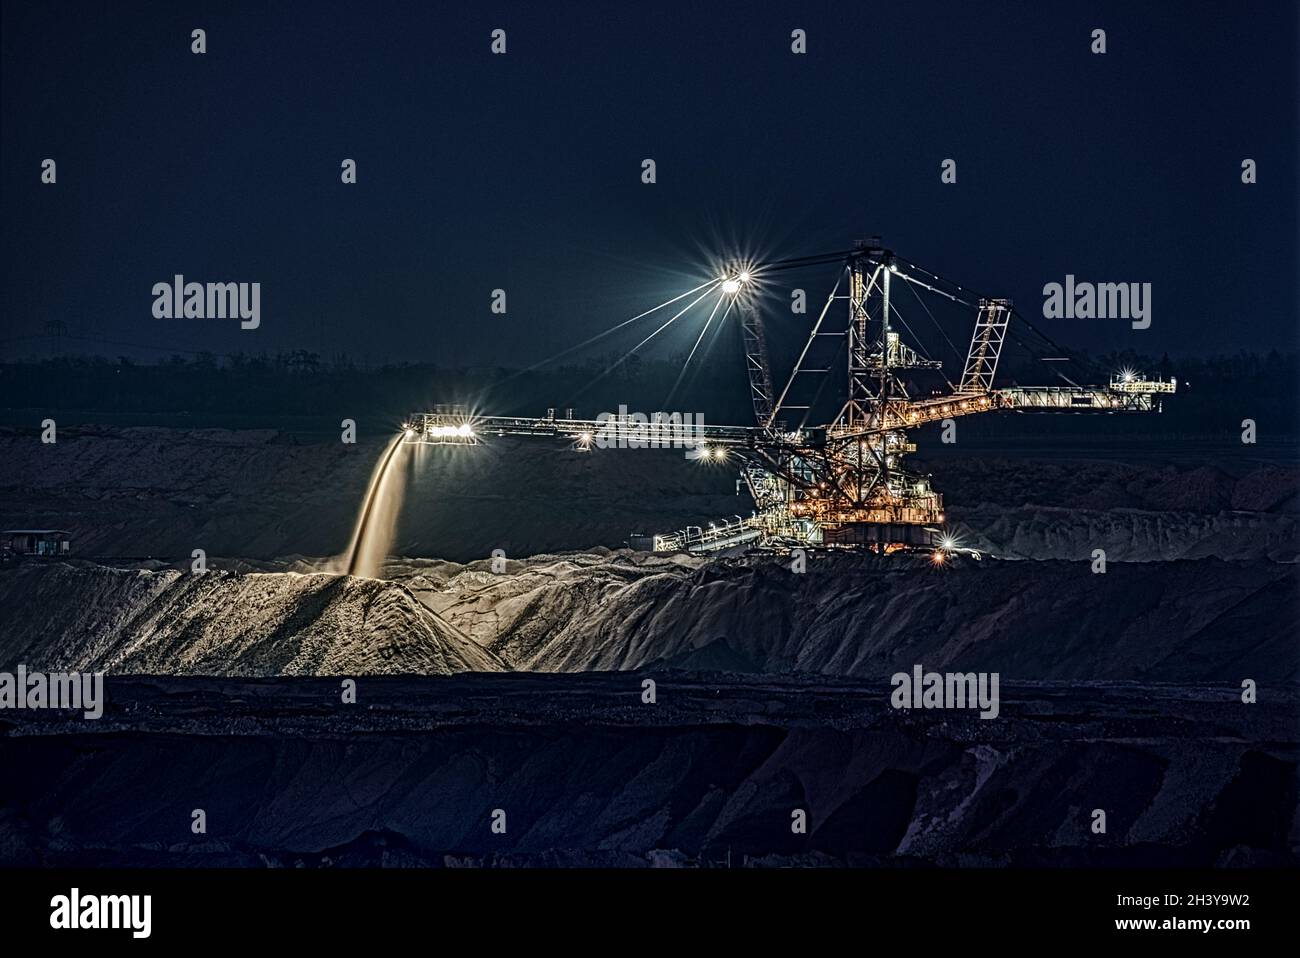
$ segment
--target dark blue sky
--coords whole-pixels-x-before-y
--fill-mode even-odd
[[[115,342],[214,352],[304,349],[379,359],[505,364],[531,363],[695,284],[708,266],[707,251],[739,245],[760,258],[828,252],[872,232],[912,260],[1041,316],[1042,284],[1065,278],[1153,283],[1153,324],[1142,332],[1121,321],[1042,321],[1046,333],[1073,346],[1177,355],[1294,346],[1297,338],[1297,5],[1293,3],[953,3],[900,4],[270,3],[4,3],[1,204],[4,228],[3,358],[45,349],[44,323],[61,318],[73,334],[111,342],[68,342],[67,349],[159,357]],[[153,319],[151,286],[179,272],[192,280],[261,282],[262,328],[240,332],[236,323]],[[359,184],[339,183],[342,158],[359,161]],[[38,182],[42,158],[58,160],[57,186]],[[489,313],[490,291],[507,289],[508,315]],[[509,53],[491,56],[489,33],[507,29]],[[1259,183],[1240,184],[1242,158],[1258,161]],[[958,184],[940,184],[943,158],[958,160]],[[1105,28],[1109,53],[1090,54],[1090,31]],[[208,53],[190,53],[192,28],[207,29]],[[809,54],[792,55],[789,34],[807,30]],[[658,183],[640,183],[642,158],[657,160]],[[807,279],[811,300],[824,296],[826,272]],[[665,347],[688,347],[697,327],[684,327]]]

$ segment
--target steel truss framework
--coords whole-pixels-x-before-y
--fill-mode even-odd
[[[1010,324],[1018,316],[1007,299],[969,298],[969,292],[898,257],[872,240],[843,253],[783,261],[762,267],[757,275],[837,261],[843,267],[780,393],[774,390],[761,317],[747,289],[735,291],[756,425],[747,427],[656,423],[632,416],[586,420],[549,416],[538,419],[475,416],[447,407],[410,416],[406,425],[408,442],[464,443],[495,435],[555,436],[579,447],[694,446],[701,457],[736,460],[757,509],[752,518],[655,537],[656,550],[709,551],[744,544],[841,546],[882,551],[936,547],[945,521],[943,499],[926,477],[905,468],[905,457],[916,450],[908,431],[932,422],[1003,410],[1120,413],[1160,411],[1160,397],[1175,392],[1175,383],[1126,374],[1101,385],[995,387],[994,382]],[[904,377],[916,370],[940,371],[943,365],[904,340],[894,299],[902,283],[976,310],[961,379],[940,396],[910,397]],[[847,355],[846,394],[838,414],[827,424],[809,427],[806,423],[840,355]],[[843,326],[830,318],[837,303],[842,304]]]

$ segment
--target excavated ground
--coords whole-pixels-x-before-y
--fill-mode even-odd
[[[201,576],[170,569],[113,568],[85,562],[31,563],[0,572],[0,602],[6,609],[6,629],[0,636],[0,664],[55,671],[237,676],[419,674],[512,670],[539,672],[620,671],[659,667],[784,675],[802,673],[880,681],[917,663],[944,670],[996,672],[1015,680],[1297,682],[1300,678],[1300,582],[1293,564],[1217,560],[1113,564],[1101,575],[1087,562],[958,559],[939,569],[923,559],[814,553],[804,574],[793,573],[785,557],[668,558],[621,550],[509,560],[498,575],[487,560],[464,565],[437,560],[390,561],[384,581],[297,571],[213,571]]]
[[[109,709],[98,724],[55,713],[13,713],[0,719],[0,767],[11,769],[0,805],[0,862],[12,865],[256,866],[658,865],[1049,866],[1295,866],[1299,703],[1294,692],[1269,687],[1255,706],[1242,705],[1233,687],[1019,683],[1003,688],[1000,718],[986,722],[970,712],[893,710],[888,686],[652,671],[640,674],[534,675],[361,679],[356,705],[342,705],[335,680],[109,679]],[[190,831],[195,808],[206,812],[207,834]],[[807,812],[807,834],[790,829],[795,809]],[[642,701],[645,677],[657,681],[655,704]],[[1093,832],[1094,809],[1106,811],[1106,833]],[[505,833],[490,828],[496,809],[505,813]]]
[[[276,433],[80,428],[44,448],[28,433],[0,433],[0,526],[69,528],[81,559],[0,567],[0,670],[107,670],[108,709],[98,723],[47,711],[0,711],[0,768],[13,769],[0,796],[0,864],[281,865],[688,864],[946,865],[1297,865],[1297,804],[1299,471],[1292,463],[1230,453],[1069,457],[1011,451],[937,455],[931,465],[964,543],[998,556],[935,568],[917,559],[813,554],[803,575],[778,555],[716,560],[615,550],[631,531],[652,532],[750,511],[729,470],[685,461],[678,452],[635,450],[586,455],[502,441],[474,449],[420,450],[404,462],[410,484],[395,551],[413,558],[391,560],[384,581],[330,576],[325,558],[343,550],[378,447],[306,442]],[[889,675],[913,667],[1001,674],[1001,715],[987,722],[969,711],[903,712],[889,708]],[[189,574],[192,549],[207,551],[210,573]],[[208,834],[190,833],[192,809],[206,809]],[[808,834],[790,832],[794,808],[808,811]],[[342,704],[342,679],[357,679],[357,704]],[[489,829],[494,808],[509,815],[504,836]],[[1095,808],[1108,812],[1104,836],[1089,828]],[[642,702],[644,679],[658,682],[655,704]],[[1259,686],[1255,705],[1240,700],[1245,680]],[[494,548],[510,557],[499,574],[487,559]],[[1096,548],[1108,556],[1104,575],[1091,564]]]
[[[301,438],[273,431],[179,430],[160,428],[67,427],[55,444],[43,445],[35,433],[0,428],[0,528],[58,528],[72,531],[81,556],[152,557],[186,562],[201,547],[208,555],[262,559],[340,554],[347,546],[371,470],[387,437],[353,445]],[[968,444],[945,449],[932,442],[917,466],[929,470],[945,495],[950,522],[973,547],[1022,559],[1086,559],[1099,547],[1115,562],[1208,557],[1294,561],[1300,556],[1300,472],[1292,451],[1265,457],[1247,445],[1199,450],[1184,443],[1124,451],[1087,449],[1066,454],[1043,445],[1028,449]],[[680,450],[573,450],[546,442],[494,438],[476,447],[420,447],[398,460],[409,482],[393,554],[473,561],[501,548],[510,557],[624,544],[630,532],[661,532],[752,512],[749,496],[736,494],[736,469],[727,464],[687,461]]]

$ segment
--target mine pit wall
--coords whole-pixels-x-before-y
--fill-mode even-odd
[[[57,444],[42,446],[36,433],[0,429],[0,528],[69,528],[74,555],[187,559],[195,547],[215,555],[267,560],[290,555],[328,556],[346,549],[366,483],[387,435],[349,445],[264,430],[197,430],[87,427],[61,429]],[[1018,558],[1087,558],[1099,542],[1116,562],[1208,557],[1294,561],[1299,549],[1300,468],[1229,457],[1219,464],[1011,458],[972,449],[969,455],[949,454],[928,464],[949,505],[947,521],[976,547]],[[409,488],[394,548],[397,554],[471,561],[501,549],[512,558],[563,550],[621,546],[632,532],[661,532],[751,513],[749,496],[735,494],[735,470],[686,460],[679,450],[596,450],[582,455],[546,442],[496,438],[472,448],[422,448],[405,463]]]
[[[653,725],[638,717],[639,687],[618,676],[552,677],[544,688],[484,677],[443,680],[435,691],[402,679],[373,679],[365,691],[380,707],[364,721],[318,704],[332,689],[305,679],[271,688],[228,681],[153,680],[122,684],[102,728],[91,735],[74,727],[0,737],[0,766],[41,770],[10,781],[0,798],[0,865],[216,867],[534,865],[747,865],[1140,866],[1191,867],[1294,866],[1297,748],[1284,729],[1297,718],[1294,701],[1254,709],[1189,688],[1138,694],[1124,687],[1076,691],[1012,688],[997,723],[966,715],[895,712],[883,704],[887,690],[699,683],[665,673]],[[202,796],[210,831],[196,838],[188,829],[195,796]],[[1108,809],[1107,833],[1093,834],[1088,810]],[[808,834],[791,833],[791,808],[807,810]],[[509,813],[504,836],[487,827],[494,807]]]

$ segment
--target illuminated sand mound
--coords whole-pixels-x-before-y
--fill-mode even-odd
[[[1159,563],[1112,563],[1105,574],[1093,574],[1089,562],[964,560],[940,571],[923,559],[841,555],[811,557],[805,574],[791,573],[788,560],[771,557],[708,562],[697,557],[668,558],[625,552],[539,556],[508,564],[506,574],[494,575],[485,561],[468,565],[414,560],[388,571],[437,614],[520,670],[553,672],[660,668],[784,674],[804,672],[880,681],[919,662],[938,669],[999,671],[1009,680],[1204,682],[1234,686],[1245,676],[1260,682],[1293,682],[1299,677],[1300,581],[1294,564],[1182,560]]]
[[[919,558],[816,557],[801,576],[775,557],[720,561],[607,551],[510,559],[503,574],[494,574],[486,560],[468,566],[436,560],[392,561],[385,570],[391,581],[287,572],[234,574],[131,571],[76,564],[32,564],[0,572],[0,599],[8,620],[0,641],[0,667],[99,668],[121,672],[255,676],[494,671],[573,672],[662,668],[784,675],[800,672],[879,681],[920,661],[932,668],[1003,672],[1009,680],[1203,682],[1294,682],[1300,675],[1294,636],[1300,625],[1300,583],[1291,564],[1203,560],[1111,565],[1105,575],[1091,573],[1089,562],[964,560],[938,571]]]
[[[199,674],[224,676],[418,674],[446,675],[463,671],[501,671],[500,661],[422,605],[405,588],[385,582],[327,575],[209,573],[197,575],[170,570],[158,572],[58,564],[26,566],[0,573],[0,603],[5,609],[5,629],[0,635],[0,664],[9,668],[21,663],[40,670],[101,670],[116,674]]]

